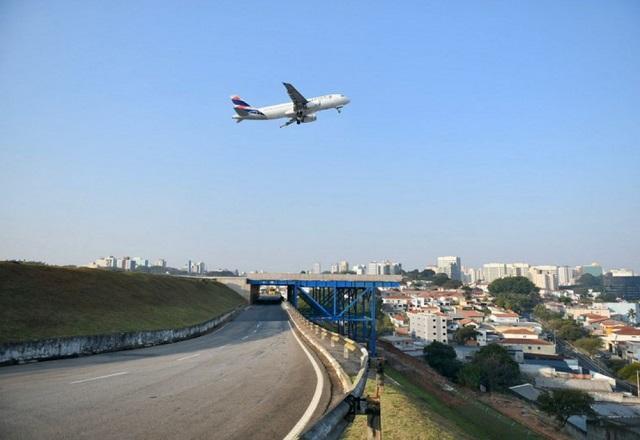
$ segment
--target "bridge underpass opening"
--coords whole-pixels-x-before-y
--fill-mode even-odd
[[[260,297],[260,288],[267,286],[280,287],[282,292],[286,287],[286,299],[308,319],[361,343],[366,344],[371,355],[376,355],[376,320],[378,289],[395,287],[399,286],[400,277],[387,276],[375,277],[358,276],[292,275],[279,277],[258,275],[247,279],[251,292],[251,302],[258,301]],[[379,279],[385,277],[394,280]]]

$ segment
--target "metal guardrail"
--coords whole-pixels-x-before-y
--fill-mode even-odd
[[[366,384],[369,367],[369,355],[367,350],[352,340],[322,327],[308,320],[294,308],[287,305],[285,307],[292,321],[300,333],[311,346],[324,357],[336,372],[342,384],[344,396],[337,402],[316,422],[300,435],[301,439],[309,440],[338,438],[349,423],[348,416],[353,413],[352,402],[356,401],[362,396]],[[348,373],[357,358],[358,364],[358,369],[353,381]]]

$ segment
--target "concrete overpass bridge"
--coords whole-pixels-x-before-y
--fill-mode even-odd
[[[366,344],[370,353],[376,355],[376,314],[377,306],[376,293],[379,288],[391,288],[400,286],[401,275],[360,275],[338,274],[301,274],[279,273],[255,273],[242,277],[218,277],[217,280],[234,288],[243,290],[243,295],[253,304],[259,300],[261,287],[286,287],[286,299],[307,318],[354,340]]]

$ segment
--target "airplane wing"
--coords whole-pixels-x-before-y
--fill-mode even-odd
[[[286,89],[288,94],[294,105],[294,111],[298,112],[303,110],[308,102],[300,92],[292,85],[288,83],[283,83]]]

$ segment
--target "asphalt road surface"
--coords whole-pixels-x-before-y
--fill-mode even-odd
[[[217,331],[201,337],[173,344],[85,357],[6,367],[0,367],[0,439],[124,439],[281,439],[300,430],[305,420],[312,421],[318,418],[330,402],[330,383],[325,370],[309,348],[304,351],[290,327],[285,311],[278,305],[253,305]],[[315,367],[309,357],[315,358]]]

